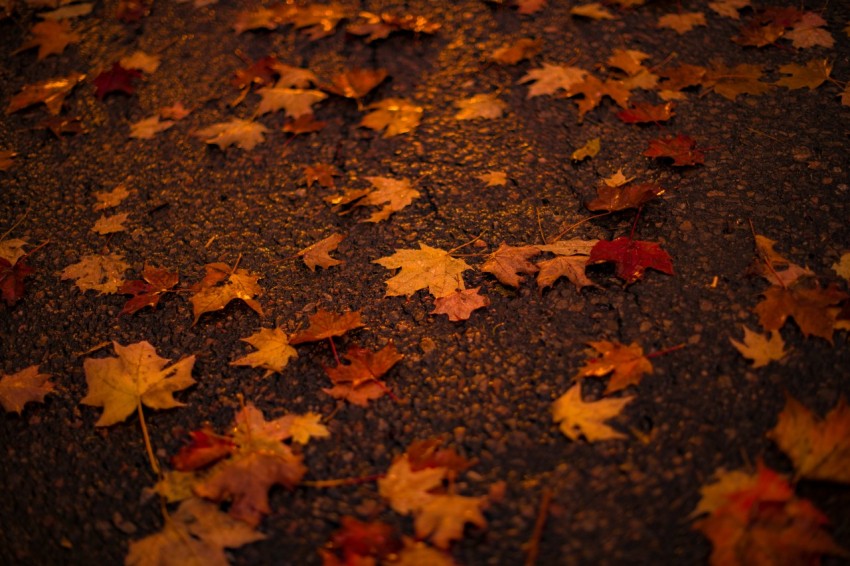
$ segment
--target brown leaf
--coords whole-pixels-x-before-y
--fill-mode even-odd
[[[444,297],[440,297],[435,300],[435,308],[430,314],[444,314],[448,315],[449,320],[454,322],[468,320],[472,312],[475,310],[489,306],[490,302],[487,297],[478,294],[480,287],[463,290],[458,290],[451,294]]]
[[[626,436],[607,425],[606,421],[621,414],[624,408],[634,397],[625,397],[613,399],[604,399],[593,402],[584,402],[581,397],[581,384],[576,384],[554,402],[552,408],[554,418],[563,434],[575,442],[583,435],[589,443],[601,440],[622,439]]]
[[[126,213],[119,213],[108,217],[104,214],[97,220],[92,228],[93,231],[101,235],[106,235],[125,231],[126,227],[123,225],[127,220],[130,214]]]
[[[268,128],[257,122],[234,118],[229,121],[216,123],[197,131],[195,135],[200,138],[206,143],[218,145],[223,150],[233,144],[245,150],[250,150],[264,141],[264,134],[269,132]]]
[[[382,68],[374,69],[354,68],[333,77],[331,84],[325,84],[321,88],[326,91],[346,98],[359,99],[367,94],[387,78],[388,74],[386,70]]]
[[[327,268],[345,263],[345,262],[331,257],[328,253],[337,249],[338,245],[344,240],[345,236],[338,234],[334,234],[302,250],[295,255],[302,257],[304,262],[311,271],[315,271],[316,266]]]
[[[396,98],[388,98],[372,104],[366,108],[374,110],[361,119],[360,125],[376,131],[383,131],[383,137],[389,137],[410,132],[419,125],[423,112],[423,108],[414,104],[407,100]]]
[[[826,288],[816,287],[787,289],[780,286],[772,286],[763,293],[764,298],[754,309],[763,328],[769,331],[778,331],[785,323],[789,317],[792,317],[806,338],[813,335],[823,338],[832,343],[835,322],[838,311],[835,307],[850,296],[833,284]]]
[[[31,36],[15,53],[21,52],[38,46],[38,52],[37,59],[41,60],[52,54],[61,54],[69,44],[74,43],[80,40],[80,36],[72,31],[70,23],[66,20],[49,20],[35,23],[30,31]]]
[[[508,65],[514,65],[525,59],[529,59],[537,55],[540,51],[542,47],[542,39],[521,38],[510,44],[506,44],[499,48],[493,51],[491,56],[493,60],[501,64]]]
[[[314,314],[309,317],[309,328],[296,334],[290,338],[289,343],[293,345],[309,342],[319,341],[324,339],[343,335],[351,330],[364,326],[359,310],[347,312],[341,315],[337,315],[324,309],[320,309]]]
[[[34,365],[13,374],[0,374],[0,404],[6,412],[16,411],[19,415],[23,412],[25,404],[31,402],[43,403],[45,395],[54,392],[55,385],[49,381],[51,375],[39,373],[39,365]]]
[[[669,28],[674,30],[680,35],[689,31],[698,26],[707,26],[704,13],[700,12],[688,12],[684,13],[667,14],[658,19],[658,28]]]
[[[503,284],[514,287],[519,287],[522,281],[522,274],[535,274],[540,269],[528,260],[541,252],[537,246],[512,246],[502,243],[498,249],[490,255],[480,269],[485,272],[493,274]]]
[[[82,73],[72,73],[64,77],[44,81],[30,85],[25,85],[19,93],[12,97],[6,111],[7,115],[36,104],[44,103],[50,114],[56,115],[60,113],[65,97],[86,77]]]
[[[743,343],[730,338],[732,345],[745,357],[753,361],[752,368],[759,368],[767,365],[772,361],[776,361],[780,360],[786,356],[788,352],[784,350],[785,344],[780,333],[776,331],[770,332],[770,339],[766,336],[750,330],[747,326],[743,325],[744,332]]]
[[[82,291],[95,290],[102,294],[117,293],[123,283],[123,274],[130,266],[123,260],[123,256],[119,254],[108,254],[106,255],[84,255],[79,262],[65,268],[60,275],[62,279],[75,279],[77,287]]]
[[[508,106],[505,102],[498,98],[498,93],[491,93],[489,94],[478,94],[466,99],[455,101],[455,105],[459,110],[454,117],[457,120],[486,119],[493,119],[501,117]]]
[[[225,263],[212,263],[205,266],[206,274],[203,280],[192,287],[194,293],[190,299],[193,306],[194,324],[196,324],[202,314],[223,309],[233,300],[240,299],[259,315],[263,317],[263,310],[254,297],[260,294],[262,290],[258,283],[260,276],[252,274],[244,269],[233,270]]]
[[[144,280],[135,280],[126,282],[118,289],[118,293],[133,295],[133,298],[126,303],[119,314],[132,314],[148,306],[154,308],[165,293],[172,291],[179,281],[178,272],[171,272],[166,269],[145,265],[142,276]]]
[[[339,176],[338,170],[332,164],[316,163],[310,167],[310,165],[304,166],[304,173],[308,189],[312,187],[313,183],[317,183],[323,187],[330,188],[335,188],[334,176]]]
[[[588,352],[588,356],[592,356],[579,371],[576,378],[601,377],[611,374],[610,380],[603,394],[608,395],[632,385],[638,385],[642,380],[644,375],[652,373],[653,367],[650,361],[644,354],[642,347],[635,342],[627,346],[618,342],[603,340],[587,343],[593,349]]]
[[[641,207],[646,203],[664,193],[665,189],[654,183],[641,183],[639,184],[629,184],[619,187],[613,187],[603,184],[597,188],[597,197],[585,204],[589,211],[607,211],[612,212]]]
[[[714,61],[712,67],[706,71],[702,84],[706,89],[711,90],[724,97],[733,101],[741,94],[761,95],[771,90],[772,86],[759,80],[763,75],[762,66],[753,64],[740,64],[732,68],[728,67],[722,62]]]
[[[833,64],[826,59],[814,59],[807,62],[805,66],[794,63],[783,65],[779,69],[781,73],[786,74],[791,76],[781,78],[774,84],[791,89],[799,89],[806,88],[813,90],[821,85],[829,79]]]
[[[570,95],[574,86],[582,82],[587,75],[587,71],[576,67],[556,65],[544,62],[541,68],[531,70],[517,82],[521,84],[532,82],[527,97],[555,94],[559,90],[563,90]]]

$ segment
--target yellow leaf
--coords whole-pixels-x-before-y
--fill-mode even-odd
[[[734,493],[750,489],[756,485],[758,476],[738,470],[728,472],[721,468],[715,471],[716,481],[703,485],[700,489],[701,498],[696,507],[688,517],[694,518],[707,513],[711,513],[716,509],[726,504],[729,496]]]
[[[131,130],[129,136],[130,138],[139,139],[152,139],[156,134],[167,130],[173,126],[175,122],[171,120],[160,121],[160,116],[157,114],[147,118],[143,119],[130,125]]]
[[[838,275],[847,280],[850,281],[850,252],[846,252],[841,256],[840,260],[832,265],[832,268]]]
[[[575,161],[581,161],[587,158],[595,157],[601,151],[601,138],[596,137],[590,140],[581,147],[575,150],[571,155],[571,159]]]
[[[730,338],[732,345],[745,357],[753,361],[752,368],[759,368],[767,365],[772,361],[778,361],[785,357],[788,353],[784,349],[785,344],[780,334],[774,331],[770,333],[770,338],[751,330],[746,325],[743,325],[744,333],[743,343]]]
[[[419,512],[426,504],[436,496],[428,492],[436,487],[441,486],[446,474],[446,468],[439,467],[433,468],[425,468],[414,472],[411,468],[407,454],[393,462],[385,476],[378,481],[378,485],[380,496],[389,501],[391,508],[402,515]]]
[[[122,67],[126,69],[134,69],[139,70],[147,74],[152,74],[158,69],[162,58],[158,55],[152,55],[136,49],[131,55],[123,57],[119,61]]]
[[[26,254],[24,247],[30,244],[24,239],[9,239],[7,240],[0,241],[0,258],[6,259],[11,265],[15,265],[18,260]]]
[[[262,98],[256,114],[260,115],[284,109],[286,115],[294,118],[313,113],[312,105],[327,98],[326,94],[318,90],[274,87],[267,87],[256,90]]]
[[[96,211],[103,210],[109,208],[116,207],[133,192],[128,190],[123,183],[118,185],[111,191],[96,192],[93,194],[97,201],[93,208]]]
[[[305,264],[311,271],[315,271],[316,266],[327,268],[345,263],[330,256],[329,253],[335,250],[345,237],[340,234],[333,234],[318,242],[307,247],[296,254],[298,257],[302,257]]]
[[[123,421],[141,405],[156,409],[172,408],[184,405],[173,398],[173,393],[195,384],[190,374],[196,357],[189,356],[165,368],[169,361],[158,356],[153,346],[145,341],[125,346],[112,342],[118,358],[88,358],[83,362],[89,393],[81,400],[82,404],[105,408],[95,426],[108,426]]]
[[[361,119],[361,125],[376,131],[383,131],[383,137],[390,137],[412,131],[419,125],[423,112],[423,108],[403,99],[390,98],[371,104],[366,108],[374,110]]]
[[[289,425],[289,432],[294,442],[301,444],[307,444],[311,438],[325,438],[330,436],[330,432],[326,426],[320,422],[322,418],[320,414],[309,412],[303,415],[296,415],[291,418]]]
[[[616,19],[613,13],[612,13],[605,8],[599,2],[593,2],[584,5],[576,6],[570,9],[570,14],[575,16],[584,17],[596,20],[611,20]]]
[[[108,217],[103,215],[97,220],[91,230],[102,235],[106,235],[123,231],[127,228],[123,225],[130,215],[127,213],[120,213]]]
[[[806,88],[813,90],[821,85],[829,79],[832,68],[832,63],[825,59],[814,59],[807,62],[805,66],[794,63],[784,65],[779,68],[780,72],[791,76],[780,78],[775,84],[791,89],[799,89]]]
[[[286,366],[291,358],[297,357],[297,351],[289,344],[287,334],[278,328],[274,329],[262,328],[259,331],[241,340],[255,347],[258,351],[250,353],[234,361],[229,365],[238,366],[249,366],[255,368],[259,367],[267,370],[265,377],[277,372],[281,372]]]
[[[707,26],[704,13],[700,12],[692,12],[688,13],[667,14],[658,19],[658,28],[669,28],[675,30],[678,34],[683,34],[698,26]]]
[[[459,289],[465,289],[461,273],[472,268],[462,260],[451,257],[448,252],[420,243],[420,250],[408,249],[397,250],[394,255],[378,259],[373,262],[389,269],[402,268],[398,274],[386,281],[388,289],[385,296],[413,295],[416,291],[427,288],[429,292],[437,298],[447,296]]]
[[[460,109],[455,116],[455,120],[466,120],[482,118],[487,119],[492,119],[501,117],[508,105],[503,101],[499,99],[497,93],[490,94],[479,94],[466,99],[455,102],[455,106]]]
[[[208,144],[216,144],[223,150],[234,144],[243,149],[250,150],[264,141],[264,136],[269,130],[262,124],[248,120],[234,118],[229,121],[213,124],[196,132],[195,135]]]
[[[572,87],[581,83],[587,75],[587,71],[576,67],[564,66],[544,63],[541,68],[531,70],[517,82],[520,84],[532,82],[527,97],[529,98],[541,95],[548,95],[556,93],[560,89],[564,90],[569,95],[572,91]]]
[[[106,255],[84,255],[79,262],[65,268],[61,274],[61,279],[75,279],[77,287],[82,291],[95,290],[102,294],[116,293],[123,283],[123,274],[130,266],[123,261],[123,256],[119,254],[110,254]]]
[[[447,549],[452,541],[462,538],[464,528],[467,523],[471,523],[480,528],[484,528],[488,525],[481,511],[487,503],[487,497],[470,497],[458,495],[440,494],[431,497],[424,505],[416,516],[414,522],[415,533],[418,538],[429,537],[436,547],[443,549]]]
[[[507,173],[503,171],[496,171],[488,173],[475,176],[480,180],[486,183],[486,186],[504,186],[508,180]]]
[[[750,0],[717,0],[719,1],[709,2],[708,7],[719,15],[731,18],[736,20],[740,19],[739,9],[740,10],[744,8],[750,6]]]
[[[634,397],[626,397],[615,399],[604,399],[593,402],[584,402],[581,398],[581,385],[576,384],[553,403],[553,410],[554,420],[559,423],[560,428],[564,435],[575,441],[582,435],[590,442],[604,440],[625,438],[625,435],[615,430],[604,422],[618,415]]]

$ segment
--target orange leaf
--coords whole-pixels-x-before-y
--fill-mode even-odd
[[[319,309],[315,314],[309,317],[309,326],[307,330],[298,333],[292,336],[288,343],[292,345],[317,341],[337,336],[342,336],[350,330],[364,326],[359,310],[347,312],[341,315],[337,315],[323,309]]]
[[[43,402],[46,394],[54,392],[54,384],[49,381],[51,375],[38,373],[38,365],[33,365],[16,373],[7,375],[3,373],[0,382],[0,403],[5,411],[10,412],[14,411],[21,414],[27,402]]]

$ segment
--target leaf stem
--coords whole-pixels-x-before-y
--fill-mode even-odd
[[[333,353],[337,366],[341,365],[341,362],[336,348],[332,337],[328,336],[328,340]]]
[[[156,457],[153,451],[142,408],[141,400],[139,400],[137,404],[137,410],[141,427],[147,453],[150,461],[151,467],[155,474],[160,475],[161,470]]]
[[[376,481],[385,477],[385,474],[374,474],[376,475],[350,478],[341,478],[325,480],[307,481],[300,482],[300,485],[317,488],[327,488],[352,485],[358,485],[371,482]]]
[[[527,554],[525,562],[525,566],[534,566],[537,562],[539,552],[539,548],[547,518],[552,496],[552,491],[549,487],[544,487],[541,494],[541,501],[531,538],[526,544]]]
[[[680,350],[686,347],[688,345],[685,343],[681,343],[674,346],[661,350],[647,354],[643,357],[649,359],[665,355],[672,352]]]
[[[10,235],[13,230],[22,223],[29,213],[31,209],[27,209],[15,223],[0,237],[0,241],[3,241],[6,237]]]
[[[630,231],[629,238],[631,240],[633,239],[634,231],[635,233],[637,223],[641,213],[643,206],[642,204],[638,209]]]
[[[552,243],[556,242],[566,234],[581,225],[591,220],[602,217],[612,214],[612,211],[608,211],[603,213],[598,214],[585,218],[578,222],[571,225],[564,229],[553,238],[550,239]]]
[[[486,232],[486,230],[471,240],[454,248],[453,248],[446,253],[451,254],[460,249],[469,245],[482,238],[483,236]]]

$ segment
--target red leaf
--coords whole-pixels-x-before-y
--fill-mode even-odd
[[[670,275],[673,275],[673,267],[671,258],[657,243],[633,240],[627,236],[622,236],[612,241],[601,240],[591,249],[588,264],[613,261],[616,265],[616,275],[629,284],[633,283],[641,278],[648,267]]]
[[[4,258],[0,258],[0,296],[8,307],[12,305],[23,296],[24,290],[24,278],[35,272],[34,269],[25,263],[25,259],[22,258],[13,265]]]
[[[182,447],[176,455],[172,457],[171,464],[177,471],[190,471],[203,468],[231,454],[235,448],[233,440],[229,437],[217,435],[210,428],[206,427],[204,429],[190,432],[191,441],[189,445]]]
[[[704,154],[701,150],[695,149],[696,143],[694,139],[679,133],[676,137],[671,138],[651,140],[648,149],[642,154],[649,157],[663,157],[673,159],[673,165],[678,166],[684,166],[702,164],[704,163]]]
[[[633,123],[662,122],[667,120],[676,114],[673,111],[674,104],[671,102],[661,105],[653,105],[646,103],[638,103],[628,109],[624,109],[617,113],[617,117],[624,122],[629,124]]]
[[[143,280],[135,280],[124,283],[119,289],[119,293],[133,295],[133,298],[126,303],[119,314],[132,314],[145,307],[156,307],[162,295],[171,290],[178,282],[178,273],[170,272],[166,269],[145,266],[143,273]]]
[[[351,565],[367,563],[364,559],[368,557],[381,558],[399,550],[401,546],[400,542],[395,535],[393,527],[381,522],[362,522],[351,516],[343,516],[342,521],[342,528],[332,535],[332,547],[341,551],[342,557],[340,564]]]
[[[118,62],[114,62],[111,70],[100,73],[93,81],[96,87],[96,97],[101,100],[108,94],[114,92],[123,92],[131,96],[135,91],[135,86],[133,80],[142,76],[141,72],[137,70],[124,68]]]

